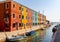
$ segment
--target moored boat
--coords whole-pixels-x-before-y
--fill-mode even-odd
[[[27,36],[13,36],[15,37],[6,38],[6,42],[14,42],[19,41],[25,38]]]
[[[26,32],[26,36],[31,36],[35,34],[35,31],[31,31],[27,33]]]

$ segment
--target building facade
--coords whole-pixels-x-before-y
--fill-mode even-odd
[[[28,12],[27,7],[23,6],[22,7],[22,25],[23,23],[22,29],[23,29],[27,28],[27,25],[28,21],[27,16]],[[25,28],[24,27],[25,25]]]
[[[27,23],[29,29],[30,28],[32,27],[32,12],[33,14],[32,9],[29,9],[28,7],[28,25]]]
[[[21,7],[23,6],[15,2],[11,1],[11,7],[10,5],[11,9],[11,13],[10,11],[11,16],[11,20],[10,23],[11,21],[11,26],[10,26],[12,31],[17,30],[18,30],[22,29],[21,22],[22,24],[21,14],[22,16],[22,12]],[[9,7],[9,6],[8,5],[8,7]]]
[[[38,12],[35,12],[35,25],[38,25]]]
[[[33,11],[32,18],[33,26],[35,26],[35,11]]]
[[[3,22],[4,27],[3,25],[4,29],[4,30],[3,29],[2,27],[2,30],[5,31],[3,30],[10,31],[20,30],[22,28],[20,24],[22,23],[22,21],[21,17],[20,17],[22,13],[21,10],[21,5],[15,2],[11,1],[4,1],[0,3],[0,14],[1,14],[3,15],[0,15],[1,17],[0,16],[1,21],[4,21]],[[1,25],[0,24],[0,26],[1,26]],[[0,29],[1,29],[1,28],[0,27]],[[2,23],[2,22],[1,22],[1,23]]]
[[[46,28],[46,16],[40,13],[38,15],[38,23],[40,26],[41,27]]]
[[[45,24],[46,22],[46,16],[41,14],[40,13],[33,10],[25,6],[14,1],[13,1],[9,0],[11,1],[6,1],[0,2],[0,15],[1,13],[0,18],[0,28],[1,26],[0,31],[13,31],[25,29],[32,28],[30,27],[35,26],[39,24]]]

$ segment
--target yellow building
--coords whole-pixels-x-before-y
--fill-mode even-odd
[[[25,26],[26,29],[27,27],[27,21],[28,23],[27,16],[28,12],[27,7],[23,6],[22,7],[22,25],[23,23],[22,29],[24,29],[24,24]]]
[[[46,25],[46,16],[44,16],[44,22]]]
[[[48,27],[46,25],[46,16],[44,16],[44,28]]]
[[[46,28],[46,16],[40,13],[38,16],[38,20],[39,20],[40,27],[42,27]]]

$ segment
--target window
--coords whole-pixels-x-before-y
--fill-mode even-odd
[[[24,10],[22,7],[22,12]]]
[[[13,23],[13,27],[15,27],[15,23]]]
[[[19,23],[19,27],[23,26],[21,25],[23,24]]]
[[[5,18],[9,18],[10,17],[9,14],[5,14],[4,17]]]
[[[9,27],[8,24],[5,24],[5,27],[8,28]]]
[[[13,4],[13,8],[15,8],[15,4]]]
[[[37,25],[37,23],[34,24]]]
[[[23,25],[23,23],[19,23],[19,27],[22,27]]]
[[[9,4],[6,3],[5,5],[6,9],[9,8]]]
[[[19,7],[19,10],[21,10],[21,7]]]
[[[33,24],[34,26],[34,23]]]
[[[13,18],[15,18],[15,14],[13,14]]]
[[[22,19],[24,19],[24,15],[22,15]]]
[[[22,22],[22,27],[24,25]]]
[[[19,18],[21,18],[21,15],[19,15]]]
[[[28,10],[25,11],[28,12]]]

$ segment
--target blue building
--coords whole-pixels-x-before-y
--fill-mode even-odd
[[[35,25],[38,25],[38,12],[35,12]]]
[[[38,25],[38,12],[34,11],[33,12],[32,16],[33,18],[33,25]]]

